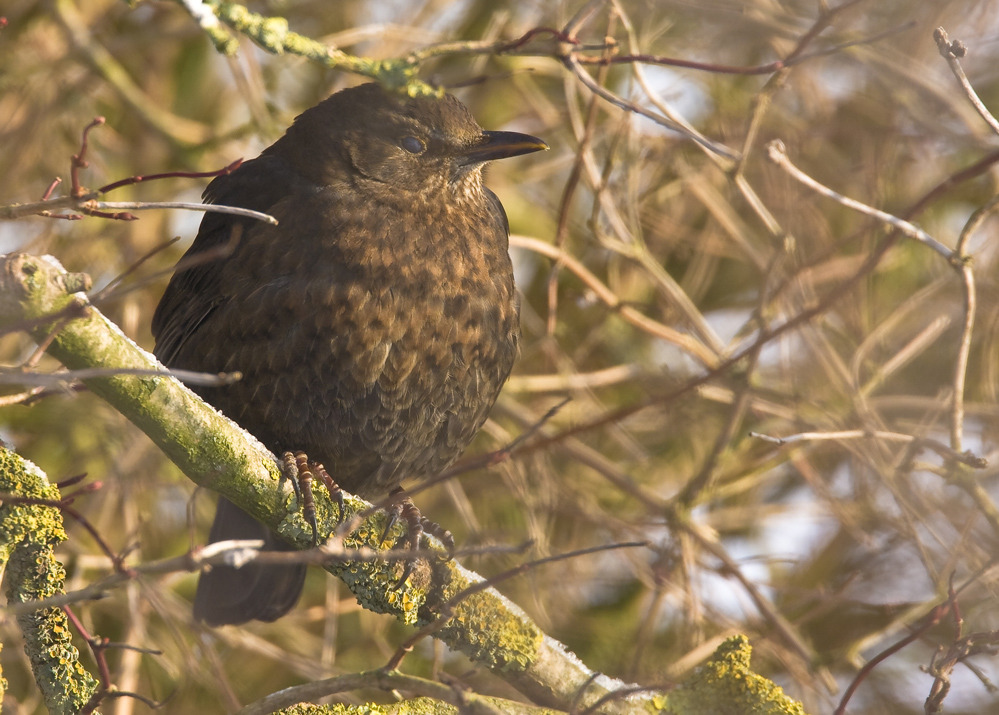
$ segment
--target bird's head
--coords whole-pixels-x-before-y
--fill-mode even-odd
[[[542,140],[524,133],[483,131],[464,105],[452,96],[408,98],[389,93],[376,84],[366,84],[338,92],[300,115],[284,137],[267,151],[286,155],[304,176],[320,185],[335,185],[346,180],[362,184],[375,196],[396,197],[422,195],[429,198],[442,192],[464,194],[481,192],[481,166],[490,160],[521,155],[549,148]]]

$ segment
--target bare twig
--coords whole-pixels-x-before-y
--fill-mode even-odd
[[[989,126],[995,134],[999,135],[999,122],[986,107],[977,94],[967,77],[959,60],[967,55],[967,47],[959,40],[950,40],[947,33],[943,27],[939,27],[934,31],[933,36],[941,55],[947,62],[953,74],[958,81],[972,105]]]
[[[967,368],[971,349],[972,333],[975,321],[977,298],[973,269],[970,259],[965,252],[970,236],[979,228],[986,218],[999,209],[999,195],[976,211],[967,222],[959,237],[955,251],[955,266],[961,275],[964,304],[964,322],[957,356],[955,362],[952,399],[951,438],[951,445],[956,451],[960,451],[962,446],[964,418],[964,397]]]
[[[92,368],[52,373],[31,372],[20,370],[8,370],[0,368],[0,384],[28,385],[46,387],[65,386],[74,381],[122,375],[153,376],[166,376],[173,377],[188,385],[217,386],[232,384],[240,380],[242,376],[240,372],[212,374],[186,370],[172,369],[155,370],[149,369],[116,369]]]
[[[97,189],[96,193],[102,195],[122,187],[139,183],[170,178],[213,178],[230,174],[240,167],[243,162],[241,157],[221,169],[203,172],[194,172],[180,171],[159,173],[150,175],[137,175],[113,182]]]
[[[527,715],[544,715],[552,710],[519,703],[507,703],[507,708],[498,706],[503,702],[468,692],[462,692],[445,684],[411,675],[383,669],[338,676],[292,687],[281,690],[243,708],[236,715],[266,715],[299,702],[315,701],[334,694],[361,689],[378,689],[390,692],[400,691],[431,698],[455,706],[464,715],[501,715],[505,712],[515,711]]]
[[[514,375],[509,378],[504,388],[505,392],[523,392],[532,393],[588,390],[615,385],[652,375],[637,364],[624,364],[587,373],[574,372],[569,374],[535,375]]]
[[[565,253],[565,247],[568,240],[569,228],[570,210],[584,167],[584,157],[589,149],[597,125],[598,111],[597,97],[593,95],[590,100],[582,136],[578,139],[578,145],[572,167],[563,189],[559,204],[557,224],[553,243],[559,251],[560,257],[555,260],[550,270],[547,284],[548,302],[548,311],[546,332],[549,338],[554,338],[557,319],[558,277],[563,265],[562,257]],[[598,74],[597,83],[603,85],[608,71],[605,66]],[[612,33],[609,28],[607,34],[609,37]]]
[[[527,236],[511,235],[509,245],[527,249],[561,262],[564,268],[570,271],[585,283],[604,304],[634,326],[650,334],[675,344],[707,367],[718,365],[718,359],[704,344],[692,337],[646,316],[634,308],[626,304],[609,288],[586,268],[582,263],[566,252],[548,243]]]
[[[322,566],[337,563],[387,561],[406,561],[414,558],[441,558],[442,552],[435,550],[345,548],[340,541],[334,540],[318,548],[300,551],[264,551],[262,540],[224,540],[193,549],[184,555],[129,566],[127,570],[116,571],[85,588],[39,600],[14,603],[0,609],[0,620],[47,608],[88,601],[101,600],[112,590],[138,577],[183,572],[195,572],[211,566],[225,565],[237,568],[250,564],[275,565],[307,565]],[[511,546],[488,546],[457,549],[451,552],[454,557],[522,553],[531,547],[531,541]],[[28,501],[22,497],[19,503],[57,506],[58,502],[46,503],[40,500]],[[0,503],[15,504],[13,499],[0,494]],[[114,555],[106,553],[110,561],[114,561]]]
[[[26,402],[40,394],[44,389],[44,387],[34,387],[29,390],[11,395],[7,395],[0,397],[0,407],[5,407]]]
[[[847,688],[833,715],[843,715],[849,701],[860,685],[871,671],[881,663],[910,644],[921,638],[924,633],[936,625],[947,615],[951,607],[950,602],[935,607],[921,625],[910,634],[879,653],[864,665]]]
[[[607,101],[625,110],[645,117],[666,128],[676,132],[701,145],[720,156],[733,161],[737,161],[739,156],[736,152],[725,146],[709,139],[698,133],[691,133],[687,131],[686,127],[664,116],[638,105],[599,85],[582,66],[574,52],[570,52],[562,58],[563,63],[590,90]]]
[[[750,67],[725,65],[715,63],[694,61],[655,55],[639,54],[618,55],[611,57],[580,56],[579,61],[583,64],[603,66],[621,64],[649,64],[699,70],[717,74],[727,74],[749,76],[772,74],[810,60],[835,54],[852,47],[874,43],[916,27],[916,22],[909,22],[897,27],[860,39],[839,43],[823,49],[797,55],[793,53],[788,58]],[[804,46],[799,43],[797,50]]]
[[[66,196],[30,203],[0,206],[0,219],[15,219],[33,215],[38,215],[50,218],[60,218],[79,219],[79,216],[55,214],[51,211],[73,208],[88,214],[97,216],[104,209],[115,209],[128,208],[138,210],[161,209],[180,209],[231,214],[252,218],[274,225],[278,224],[277,220],[268,214],[244,208],[212,204],[204,204],[189,202],[103,202],[96,200],[101,194],[99,190],[78,197]]]
[[[153,209],[181,209],[195,211],[222,213],[252,218],[273,225],[278,225],[277,219],[265,213],[239,207],[189,202],[110,202],[88,201],[80,204],[80,208],[91,210],[118,209],[148,210]]]
[[[0,206],[0,219],[15,219],[31,215],[74,220],[82,218],[80,214],[58,214],[52,212],[65,209],[75,209],[86,215],[103,218],[122,220],[134,220],[138,218],[126,212],[108,213],[107,209],[130,209],[137,210],[160,209],[180,209],[231,214],[256,219],[276,226],[277,220],[268,214],[240,207],[186,202],[106,202],[97,200],[103,195],[116,189],[139,183],[170,178],[207,178],[230,174],[242,164],[241,158],[218,170],[206,172],[168,172],[149,175],[137,175],[113,182],[93,191],[87,191],[80,183],[79,170],[89,167],[86,157],[89,147],[89,134],[95,128],[105,123],[105,118],[98,116],[84,128],[79,152],[71,157],[71,185],[69,194],[63,197],[51,198],[51,194],[62,179],[57,178],[51,183],[40,201],[31,203]]]
[[[791,445],[799,443],[822,441],[837,441],[861,439],[876,439],[892,442],[910,443],[930,449],[946,459],[951,459],[976,469],[985,469],[988,465],[988,461],[969,452],[960,453],[938,441],[922,437],[882,430],[865,430],[858,429],[826,432],[804,432],[784,437],[775,437],[751,431],[749,436],[781,446]]]
[[[98,306],[111,295],[114,294],[119,285],[130,275],[135,272],[147,261],[153,256],[179,241],[179,237],[174,237],[155,246],[140,257],[107,284],[104,288],[90,296],[90,302]]]
[[[103,116],[97,116],[83,129],[81,143],[79,152],[71,157],[71,196],[78,199],[86,193],[81,186],[79,179],[79,169],[84,169],[89,167],[89,163],[86,159],[88,148],[90,132],[95,128],[104,124],[106,120]]]
[[[926,245],[950,261],[953,252],[917,226],[909,222],[842,195],[814,180],[791,163],[783,143],[779,140],[774,140],[767,144],[768,155],[771,161],[779,166],[795,179],[816,192],[831,199],[849,208],[882,221],[901,233]]]
[[[139,700],[152,709],[159,707],[159,703],[139,694],[120,690],[115,687],[111,681],[111,676],[105,653],[110,649],[127,649],[153,655],[161,655],[162,651],[151,649],[140,648],[126,644],[112,642],[107,638],[92,636],[68,605],[62,607],[70,621],[89,646],[93,655],[98,668],[100,686],[94,692],[87,703],[80,710],[81,715],[88,715],[94,712],[101,702],[107,698],[129,697]]]
[[[955,588],[953,584],[953,574],[950,578],[946,597],[942,602],[930,609],[928,613],[910,634],[884,650],[869,661],[859,671],[845,692],[833,715],[841,715],[845,713],[847,704],[860,685],[874,668],[889,657],[920,638],[950,613],[954,612],[957,635],[956,641],[960,640],[962,620],[960,616],[958,595],[978,581],[996,566],[997,561],[993,560],[980,568],[959,587]],[[987,634],[986,640],[991,640],[992,634]]]

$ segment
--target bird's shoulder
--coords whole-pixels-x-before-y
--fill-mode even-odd
[[[207,211],[202,221],[197,235],[172,277],[153,317],[152,332],[156,342],[154,353],[167,364],[171,364],[184,342],[223,300],[221,278],[226,261],[239,249],[239,243],[261,223],[252,218]],[[265,154],[243,164],[231,174],[216,177],[202,194],[206,203],[243,208],[268,213],[294,193],[315,190],[283,157]]]

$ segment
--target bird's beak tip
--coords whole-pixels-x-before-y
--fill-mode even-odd
[[[498,159],[507,158],[550,149],[549,145],[541,139],[530,135],[516,132],[496,131],[484,131],[480,142],[463,153],[464,163],[473,164]]]

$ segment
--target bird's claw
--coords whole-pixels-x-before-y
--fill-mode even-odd
[[[406,526],[406,533],[402,542],[406,545],[413,555],[406,559],[401,577],[396,583],[395,588],[401,588],[412,574],[417,558],[416,554],[422,544],[424,532],[433,535],[443,543],[449,552],[454,549],[454,539],[450,532],[439,525],[423,516],[418,508],[408,496],[395,501],[387,510],[388,518],[381,540],[383,542],[387,539],[392,528],[397,524],[400,519],[404,519]],[[403,488],[398,488],[392,491],[393,495],[405,494]]]
[[[343,493],[321,463],[310,461],[303,451],[285,451],[282,456],[283,471],[291,481],[304,518],[311,527],[313,548],[318,545],[318,527],[315,504],[312,488],[312,482],[317,475],[323,483],[338,507],[338,523],[342,522],[345,509]]]

